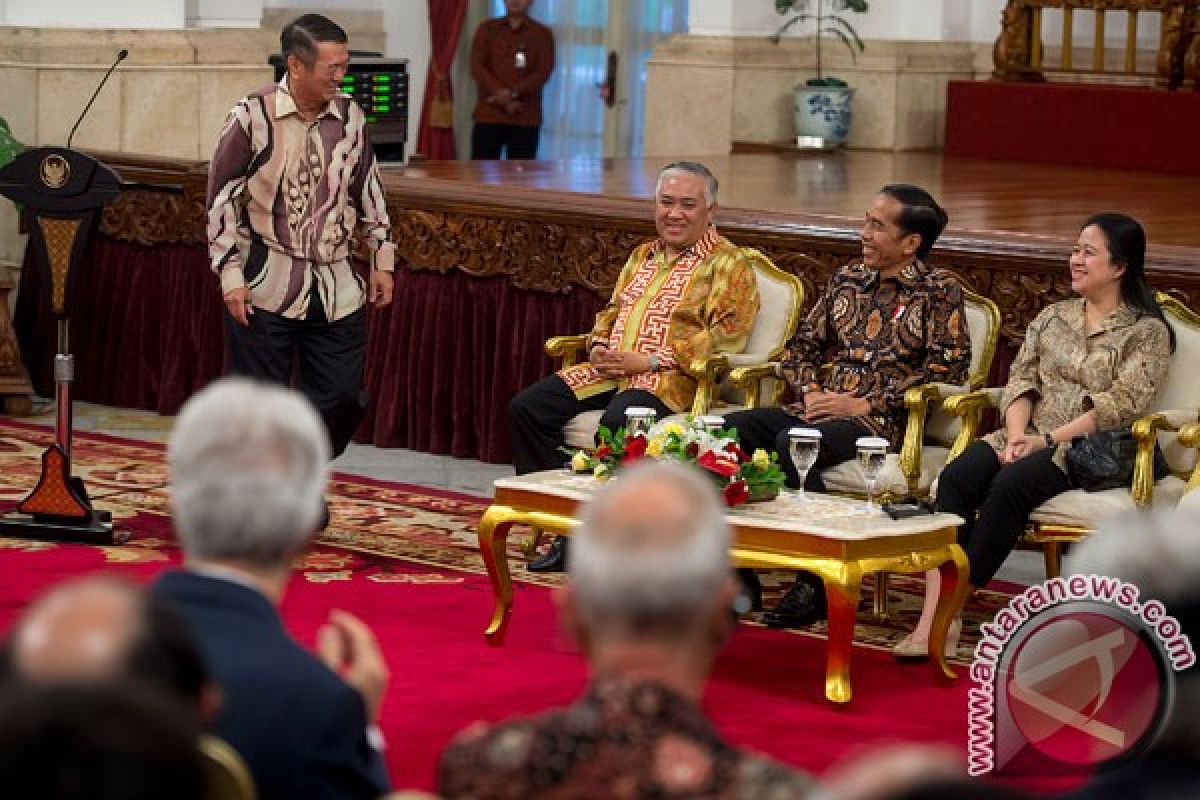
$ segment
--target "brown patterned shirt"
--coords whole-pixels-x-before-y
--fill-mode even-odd
[[[1106,318],[1100,331],[1086,334],[1085,300],[1073,297],[1045,308],[1029,325],[1021,348],[1010,369],[1009,379],[1001,399],[1002,413],[1018,398],[1032,391],[1034,396],[1030,432],[1046,433],[1065,425],[1090,410],[1096,410],[1097,431],[1127,427],[1149,410],[1155,395],[1165,379],[1171,356],[1166,324],[1123,303]],[[1004,427],[984,438],[999,451],[1007,444]],[[1062,468],[1065,444],[1060,444],[1054,460]]]
[[[678,693],[655,683],[630,683],[614,678],[594,680],[583,697],[570,707],[488,728],[468,730],[442,754],[437,792],[441,797],[480,800],[574,799],[675,798],[737,800],[789,800],[806,797],[816,788],[813,779],[762,757],[742,753],[723,741],[699,708]]]
[[[366,300],[366,284],[350,264],[351,237],[357,232],[369,251],[372,269],[393,271],[395,245],[389,240],[390,226],[377,164],[366,134],[366,120],[362,109],[347,95],[338,94],[313,122],[303,120],[287,87],[286,75],[279,83],[248,95],[230,111],[211,162],[208,189],[208,238],[211,267],[219,275],[222,293],[249,286],[253,306],[294,319],[306,318],[313,293],[318,293],[327,320],[336,321],[362,308]]]
[[[868,398],[872,413],[852,419],[898,446],[907,412],[903,404],[906,389],[929,382],[960,384],[966,380],[972,355],[961,285],[950,271],[931,268],[918,261],[904,268],[898,275],[881,280],[878,272],[856,262],[836,271],[816,304],[788,342],[781,369],[790,387],[798,393],[820,390]],[[804,405],[798,401],[784,408],[787,413],[805,419]],[[827,359],[833,364],[826,377],[821,377],[820,366]]]

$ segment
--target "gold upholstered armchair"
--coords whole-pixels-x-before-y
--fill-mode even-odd
[[[1139,447],[1131,486],[1093,492],[1073,489],[1056,496],[1034,510],[1022,544],[1043,550],[1047,578],[1059,576],[1063,547],[1087,537],[1102,517],[1132,509],[1174,508],[1190,485],[1200,485],[1196,448],[1200,446],[1200,426],[1194,425],[1200,417],[1200,374],[1194,367],[1200,363],[1200,317],[1174,298],[1159,292],[1157,298],[1176,337],[1176,347],[1165,383],[1156,398],[1150,413],[1133,423],[1132,430]],[[978,435],[983,411],[998,407],[1003,389],[989,388],[947,399],[945,409],[963,420],[959,436],[953,447],[951,458],[958,456]],[[1154,444],[1160,444],[1172,473],[1158,482],[1153,479]]]
[[[740,408],[741,392],[728,380],[731,370],[746,365],[758,364],[779,358],[788,338],[795,327],[804,304],[804,285],[796,276],[780,269],[764,257],[755,261],[755,271],[760,300],[760,307],[744,349],[737,353],[715,353],[690,365],[692,374],[698,376],[698,386],[691,410],[694,415],[725,413]],[[589,449],[594,447],[594,436],[603,411],[587,411],[569,421],[565,429],[567,447]],[[561,359],[561,367],[567,367],[578,363],[585,347],[586,335],[555,336],[545,343],[545,352],[553,358]]]
[[[942,410],[943,400],[984,386],[993,360],[1000,332],[1001,316],[999,309],[990,299],[964,289],[967,323],[973,352],[966,385],[928,384],[911,388],[906,392],[905,400],[908,416],[903,444],[899,453],[889,453],[884,467],[877,479],[877,493],[884,503],[908,495],[922,497],[928,495],[934,479],[948,458],[959,427],[959,421]],[[747,407],[757,407],[765,400],[772,405],[779,405],[784,388],[778,360],[754,366],[734,369],[730,381],[746,389]],[[825,470],[820,474],[829,492],[838,494],[864,496],[864,485],[852,460]],[[770,390],[760,385],[769,378],[776,384]]]
[[[1196,463],[1187,485],[1184,495],[1179,504],[1179,508],[1186,508],[1200,512],[1200,459],[1193,455]],[[1193,423],[1180,428],[1177,438],[1180,445],[1200,452],[1200,423]]]

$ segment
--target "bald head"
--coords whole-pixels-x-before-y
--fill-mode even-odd
[[[23,676],[41,682],[106,680],[121,674],[133,644],[141,628],[142,602],[139,592],[134,586],[112,579],[94,578],[62,586],[47,593],[30,608],[14,632],[11,654],[15,668]]]
[[[703,626],[721,601],[723,587],[729,580],[728,550],[731,538],[715,488],[699,471],[671,463],[657,463],[626,470],[587,504],[574,539],[568,566],[575,613],[591,635],[601,638],[685,638]]]

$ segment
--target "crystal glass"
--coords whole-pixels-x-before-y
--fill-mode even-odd
[[[866,485],[867,495],[866,513],[870,514],[877,510],[874,500],[875,485],[878,475],[885,464],[888,444],[887,440],[879,437],[862,437],[856,440],[858,466]]]
[[[719,415],[705,415],[699,417],[698,421],[703,430],[709,433],[714,434],[723,429],[725,424],[724,417]]]
[[[799,487],[795,494],[796,500],[804,503],[807,499],[804,487],[808,473],[817,459],[822,436],[820,429],[797,427],[788,430],[789,444],[789,455],[799,475]]]
[[[632,406],[626,409],[626,436],[633,436],[640,435],[647,436],[656,419],[656,412],[653,408]]]

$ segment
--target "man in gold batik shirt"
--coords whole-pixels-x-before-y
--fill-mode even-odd
[[[760,304],[753,265],[766,262],[766,257],[751,248],[739,248],[718,234],[711,221],[717,207],[717,181],[705,166],[691,162],[676,162],[660,171],[655,196],[655,220],[659,238],[635,248],[622,271],[608,305],[599,313],[587,341],[588,361],[543,379],[519,393],[509,405],[515,468],[519,475],[563,465],[564,427],[573,416],[588,410],[604,410],[601,424],[614,431],[624,424],[625,410],[633,405],[654,408],[660,417],[689,410],[698,384],[690,369],[694,361],[715,352],[738,352],[745,346]],[[535,571],[560,570],[563,564],[563,540],[559,539],[548,554],[529,563]]]

